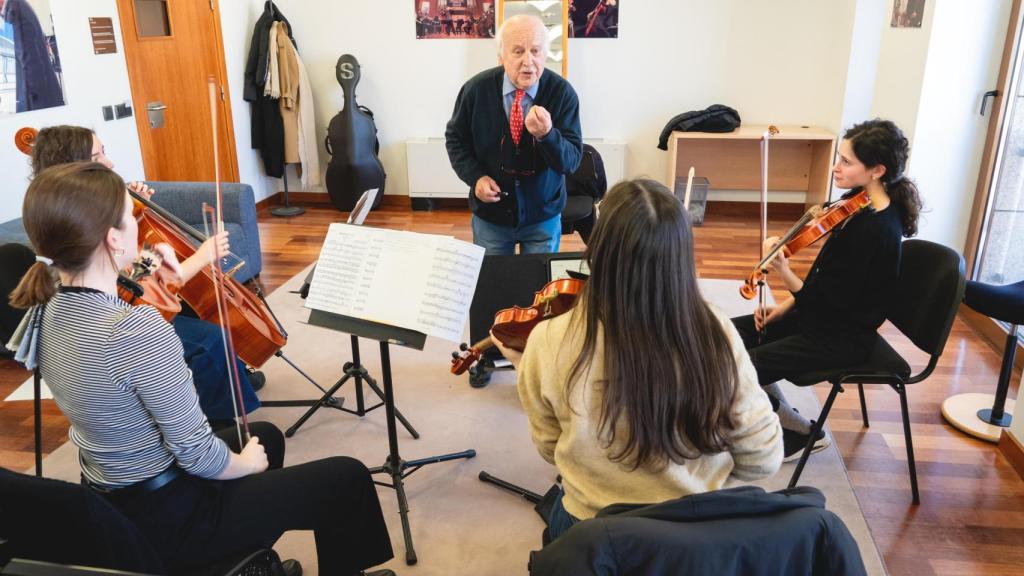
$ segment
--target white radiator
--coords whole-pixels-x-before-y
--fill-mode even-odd
[[[414,198],[466,198],[469,187],[458,178],[451,167],[445,146],[444,138],[407,139],[407,163],[408,185],[410,196]],[[625,152],[626,146],[624,142],[600,139],[584,139],[585,143],[592,145],[600,154],[605,166],[609,187],[623,179],[625,175]]]

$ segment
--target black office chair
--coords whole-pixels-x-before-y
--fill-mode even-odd
[[[858,384],[864,427],[869,426],[863,384],[886,384],[897,392],[900,399],[913,502],[920,504],[905,385],[921,382],[932,373],[942,353],[965,289],[964,260],[957,252],[947,247],[924,240],[912,239],[903,243],[899,280],[887,319],[921,350],[929,355],[928,365],[914,375],[908,363],[880,336],[874,349],[863,363],[841,369],[809,372],[790,379],[797,386],[807,386],[827,381],[832,385],[830,393],[809,435],[809,439],[789,483],[790,488],[796,485],[836,397],[845,384]]]
[[[1002,364],[995,394],[967,393],[950,397],[943,402],[942,413],[946,420],[965,433],[992,442],[998,442],[1003,429],[1010,426],[1015,402],[1007,397],[1018,341],[1018,326],[1024,323],[1024,281],[1006,285],[995,285],[969,281],[965,288],[964,303],[971,308],[993,319],[1010,324],[1005,343]]]
[[[608,186],[603,160],[595,148],[588,144],[583,144],[583,152],[580,165],[575,172],[566,177],[567,202],[561,217],[563,235],[578,232],[584,243],[588,243],[596,218],[595,204],[602,199],[607,190]]]

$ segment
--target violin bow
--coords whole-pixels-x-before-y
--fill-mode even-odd
[[[768,288],[767,279],[768,270],[764,245],[767,238],[767,193],[769,146],[770,138],[779,132],[778,128],[771,124],[761,137],[761,193],[760,204],[761,212],[760,217],[761,239],[759,254],[762,276],[758,284],[758,302],[756,314],[761,314],[761,326],[758,332],[759,343],[763,341],[766,331],[765,321],[766,317],[767,301],[766,297]],[[772,250],[773,257],[777,250]]]
[[[220,325],[222,332],[235,422],[241,449],[245,446],[251,436],[242,393],[234,345],[230,328],[230,315],[227,308],[226,291],[223,285],[225,276],[219,265],[222,257],[219,247],[215,242],[210,264]],[[210,74],[208,81],[212,129],[212,137],[214,161],[215,207],[203,204],[204,225],[207,229],[207,236],[212,236],[221,232],[224,228],[222,207],[223,203],[219,168],[218,93],[215,77]]]

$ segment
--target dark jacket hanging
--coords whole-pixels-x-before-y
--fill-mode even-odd
[[[254,28],[244,78],[244,99],[251,103],[251,148],[260,150],[266,174],[271,177],[280,178],[284,176],[284,128],[278,100],[264,95],[264,87],[268,73],[270,49],[269,40],[270,29],[273,23],[279,21],[285,23],[290,38],[295,45],[290,25],[279,9],[269,0],[265,4],[263,13],[257,21]]]

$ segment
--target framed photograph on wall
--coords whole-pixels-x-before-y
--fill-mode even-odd
[[[495,31],[496,0],[413,0],[415,17],[417,39],[458,39],[493,38]]]
[[[622,0],[569,0],[569,37],[578,38],[618,38],[619,5]]]
[[[50,8],[51,0],[0,0],[0,15],[3,25],[0,29],[0,113],[17,113],[65,105],[65,99],[60,59],[53,27]]]
[[[893,8],[891,18],[891,27],[896,28],[919,28],[922,26],[925,3],[926,0],[893,0]]]

